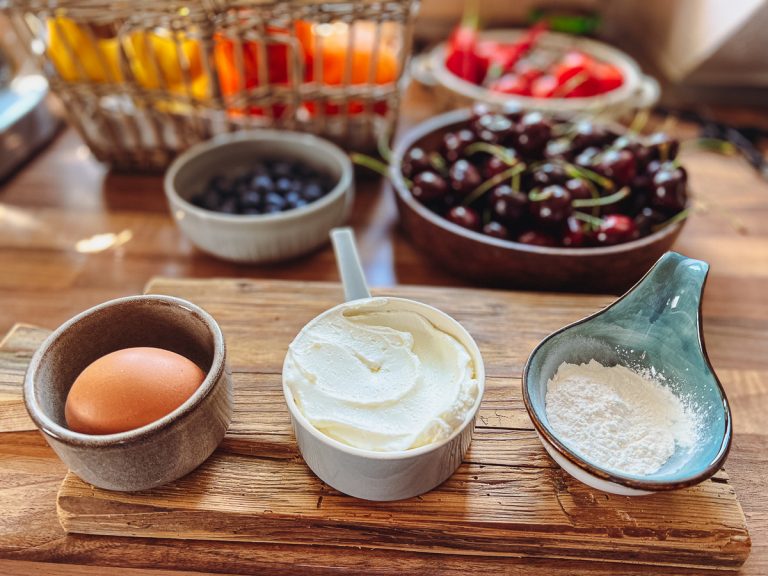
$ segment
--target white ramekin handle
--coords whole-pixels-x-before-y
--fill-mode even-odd
[[[371,297],[357,251],[353,231],[350,227],[332,228],[330,234],[340,275],[342,280],[346,301],[356,300]]]

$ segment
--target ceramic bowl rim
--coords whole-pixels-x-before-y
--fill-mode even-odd
[[[177,157],[169,167],[164,177],[163,184],[165,193],[169,201],[178,205],[200,218],[227,224],[238,223],[282,223],[309,217],[335,202],[351,190],[353,182],[353,167],[347,154],[335,144],[323,138],[307,133],[267,129],[252,129],[220,134],[193,146]],[[180,195],[175,186],[176,177],[189,164],[222,147],[252,142],[271,142],[278,141],[294,148],[305,148],[310,150],[320,148],[330,155],[340,170],[340,176],[332,189],[322,197],[299,208],[295,208],[272,214],[257,214],[253,215],[227,214],[206,209],[196,206]],[[322,162],[326,167],[331,165],[327,162]]]
[[[405,298],[390,296],[372,296],[367,298],[342,302],[316,316],[304,325],[294,339],[298,337],[314,323],[340,309],[369,300],[381,299],[405,303],[426,309],[448,321],[451,325],[471,346],[469,352],[473,360],[478,383],[478,391],[474,403],[468,411],[463,423],[459,426],[447,437],[440,441],[412,449],[392,451],[377,451],[359,448],[347,445],[326,435],[315,427],[299,410],[290,389],[283,379],[283,392],[285,401],[293,420],[315,439],[330,448],[349,455],[377,461],[401,461],[420,457],[426,454],[440,450],[465,432],[468,427],[473,427],[484,395],[486,378],[484,361],[480,350],[471,334],[456,319],[439,309],[419,301]]]
[[[90,308],[69,319],[52,332],[37,349],[30,362],[24,378],[24,399],[26,408],[30,416],[39,429],[45,434],[68,445],[90,448],[101,448],[136,443],[146,439],[167,428],[198,408],[201,404],[213,391],[225,371],[226,345],[220,328],[214,318],[207,312],[198,306],[184,299],[171,296],[151,294],[128,296],[107,301]],[[115,306],[140,304],[149,302],[153,305],[170,305],[197,316],[205,325],[213,340],[213,355],[210,367],[202,383],[187,400],[171,412],[161,418],[143,426],[124,432],[100,435],[86,434],[73,431],[54,421],[43,409],[37,400],[36,393],[39,369],[52,345],[66,332],[86,318]]]
[[[401,170],[402,162],[406,152],[417,142],[430,134],[467,121],[471,116],[471,108],[462,108],[434,116],[412,128],[399,140],[393,152],[389,170],[390,179],[398,197],[422,219],[452,234],[485,246],[500,248],[505,250],[544,255],[567,256],[579,258],[590,258],[596,256],[618,255],[653,244],[664,238],[677,233],[684,225],[687,219],[669,225],[647,236],[627,242],[610,246],[577,248],[537,246],[499,239],[461,227],[434,213],[413,197],[407,187]]]
[[[628,54],[618,48],[597,40],[547,30],[541,35],[545,43],[548,39],[555,44],[573,44],[574,38],[578,43],[578,48],[592,57],[596,57],[620,68],[624,79],[622,85],[610,91],[592,96],[568,98],[541,98],[530,96],[501,94],[474,84],[453,74],[445,65],[445,54],[448,42],[443,42],[434,47],[428,54],[429,61],[436,79],[442,86],[463,97],[490,104],[501,104],[512,101],[526,107],[542,106],[548,109],[563,108],[569,112],[593,108],[597,109],[620,104],[640,88],[644,75],[637,61]],[[481,32],[481,39],[495,40],[502,37],[517,39],[525,33],[527,29],[517,28],[487,29]]]
[[[650,274],[657,264],[655,264],[636,284],[607,307],[554,331],[539,342],[529,356],[524,367],[521,383],[524,405],[537,432],[560,454],[573,464],[588,473],[600,479],[638,490],[655,491],[675,490],[695,485],[709,478],[721,468],[730,450],[733,434],[731,408],[724,389],[713,368],[704,344],[702,321],[702,306],[700,301],[697,312],[697,333],[704,360],[717,386],[718,393],[723,405],[724,415],[724,430],[719,449],[714,459],[702,470],[694,475],[675,481],[661,481],[645,480],[626,475],[597,466],[574,452],[562,442],[544,426],[530,398],[529,371],[534,357],[543,346],[554,337],[571,328],[584,323],[600,315],[621,301]],[[708,267],[701,290],[705,287],[709,271]]]

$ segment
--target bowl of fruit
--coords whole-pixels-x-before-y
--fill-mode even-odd
[[[636,282],[675,241],[688,215],[687,173],[678,160],[679,141],[661,132],[643,137],[617,125],[580,121],[516,110],[493,111],[480,104],[471,109],[460,109],[433,118],[412,129],[395,147],[389,169],[404,230],[415,245],[443,267],[480,284],[518,288],[596,292],[621,292]]]
[[[430,70],[436,84],[446,90],[453,104],[466,105],[477,101],[497,106],[512,101],[527,109],[570,114],[582,113],[599,114],[606,117],[615,117],[631,109],[651,107],[659,98],[659,84],[652,78],[643,74],[637,63],[625,53],[599,41],[548,31],[539,24],[527,30],[509,29],[478,31],[474,26],[459,25],[448,41],[437,46],[431,51],[428,61]]]
[[[347,154],[329,141],[310,134],[280,130],[252,130],[222,134],[192,147],[174,161],[165,175],[164,186],[171,213],[182,232],[200,250],[224,260],[242,263],[268,263],[294,258],[312,251],[327,242],[330,229],[343,223],[350,213],[354,196],[353,169]]]

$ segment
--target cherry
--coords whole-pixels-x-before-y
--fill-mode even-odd
[[[472,230],[478,230],[480,227],[480,218],[478,214],[474,209],[462,206],[456,206],[451,208],[447,215],[447,219],[451,222],[465,228]]]
[[[515,128],[516,136],[516,146],[519,152],[527,156],[534,156],[540,154],[550,139],[552,134],[552,127],[549,121],[544,118],[540,112],[529,112],[523,116]]]
[[[562,238],[562,244],[567,247],[582,247],[588,244],[589,235],[586,229],[585,223],[571,215],[566,222],[566,229]]]
[[[653,227],[663,223],[668,219],[668,216],[659,210],[646,206],[635,216],[634,220],[636,228],[641,236],[647,236],[653,231]]]
[[[502,114],[486,114],[478,118],[474,123],[475,129],[480,140],[494,144],[506,141],[514,128],[513,122],[506,116]]]
[[[488,157],[483,166],[482,171],[485,179],[489,179],[509,169],[510,165],[505,161],[494,155]],[[510,159],[514,159],[517,155],[514,149],[507,149]]]
[[[619,150],[626,150],[632,153],[635,159],[638,172],[642,172],[646,167],[650,161],[652,156],[650,149],[637,140],[627,135],[622,135],[613,142],[612,148]]]
[[[570,194],[563,186],[557,185],[546,186],[539,194],[537,198],[530,201],[530,212],[536,222],[546,226],[557,226],[563,224],[571,214],[573,209],[571,203],[572,199]]]
[[[423,203],[431,202],[445,196],[448,189],[448,185],[443,177],[433,171],[424,171],[416,175],[413,180],[413,184],[411,190],[412,195],[418,200]]]
[[[573,156],[574,150],[572,149],[571,142],[568,138],[557,138],[559,139],[554,139],[547,142],[544,152],[545,158],[553,160],[562,159],[569,159]]]
[[[472,112],[471,121],[473,123],[479,119],[484,116],[492,113],[491,109],[488,104],[480,102],[475,102],[472,106]]]
[[[671,163],[663,162],[657,159],[653,159],[648,162],[645,170],[646,174],[652,177],[654,175],[663,168],[672,168],[673,166]]]
[[[462,197],[466,196],[470,193],[482,183],[482,178],[477,168],[465,159],[459,159],[450,167],[449,171],[450,185],[453,190]]]
[[[470,130],[465,128],[455,132],[449,132],[444,135],[443,140],[443,148],[444,156],[448,161],[452,163],[456,161],[460,158],[465,155],[465,148],[476,141],[476,135]]]
[[[581,199],[593,199],[592,191],[584,180],[577,178],[571,178],[564,183],[564,186],[571,196],[572,200]]]
[[[588,168],[592,166],[593,161],[600,151],[597,147],[588,147],[579,153],[574,159],[574,163],[579,166]]]
[[[428,156],[422,148],[418,147],[414,147],[407,152],[402,162],[402,171],[405,176],[411,178],[420,172],[431,169],[430,162]]]
[[[517,102],[511,100],[504,103],[502,107],[502,113],[506,116],[513,122],[518,122],[522,117],[524,113],[522,105]]]
[[[605,216],[601,225],[595,235],[595,242],[599,245],[604,246],[613,245],[630,241],[636,239],[639,235],[634,220],[626,215],[620,214],[611,214]]]
[[[544,246],[555,247],[558,243],[554,237],[546,233],[536,230],[529,230],[519,235],[517,239],[517,242],[529,245]]]
[[[551,163],[548,162],[540,166],[533,174],[533,186],[542,188],[554,184],[563,184],[568,178],[568,177],[563,167],[557,164]]]
[[[610,149],[599,156],[594,166],[594,170],[614,182],[616,189],[620,188],[628,184],[636,176],[636,165],[634,156],[629,150],[618,150]]]
[[[589,147],[598,147],[606,144],[611,138],[611,134],[603,127],[586,121],[582,121],[577,124],[573,133],[571,146],[574,151],[581,151]]]
[[[651,158],[663,161],[669,161],[673,160],[677,157],[679,150],[679,141],[664,133],[657,132],[651,135],[647,138],[645,143],[649,150]]]
[[[521,220],[527,212],[529,201],[527,195],[507,185],[500,185],[491,192],[490,201],[490,206],[494,219],[504,224],[513,225]]]
[[[487,235],[497,238],[502,239],[510,239],[509,231],[506,226],[495,221],[491,221],[482,228],[482,232]]]
[[[651,206],[672,212],[678,212],[684,208],[686,204],[687,198],[686,183],[687,185],[687,174],[682,167],[667,167],[659,169],[653,176],[650,202]]]

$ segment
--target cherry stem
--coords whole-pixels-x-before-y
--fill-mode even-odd
[[[354,164],[370,169],[372,171],[377,173],[386,178],[389,178],[389,168],[387,164],[375,158],[359,153],[350,153],[350,158]],[[413,184],[411,180],[403,175],[403,178],[408,188],[411,188]]]
[[[432,167],[437,171],[443,175],[446,175],[448,171],[447,165],[444,158],[437,152],[432,152],[429,157],[429,162]]]
[[[576,218],[591,225],[595,229],[599,228],[604,223],[603,219],[579,211],[575,211],[571,214]]]
[[[377,139],[377,150],[382,159],[388,164],[391,162],[392,151],[388,141],[389,137],[388,131],[384,130],[381,130]]]
[[[630,133],[640,134],[648,123],[650,116],[650,112],[648,108],[644,108],[637,111],[628,129]]]
[[[662,229],[675,224],[684,220],[690,215],[690,208],[686,208],[669,219],[659,224],[652,227],[652,231],[655,232]]]
[[[615,193],[604,197],[589,199],[577,199],[572,201],[572,206],[575,208],[586,208],[613,204],[627,197],[631,192],[629,187],[625,187]]]
[[[525,169],[524,165],[518,164],[496,175],[482,183],[467,196],[462,203],[463,206],[468,206],[484,195],[487,191],[504,182],[506,179],[511,178],[518,174],[522,173]]]
[[[716,138],[694,138],[682,142],[682,146],[684,149],[688,147],[695,147],[729,156],[733,156],[738,155],[738,148],[729,141]]]
[[[478,152],[484,152],[496,157],[503,161],[510,166],[519,162],[520,161],[516,158],[504,147],[483,142],[476,142],[471,144],[465,148],[465,155],[472,155]]]
[[[591,170],[569,163],[565,163],[564,167],[568,175],[573,178],[578,178],[591,181],[600,186],[607,189],[613,189],[614,185],[613,181]]]

